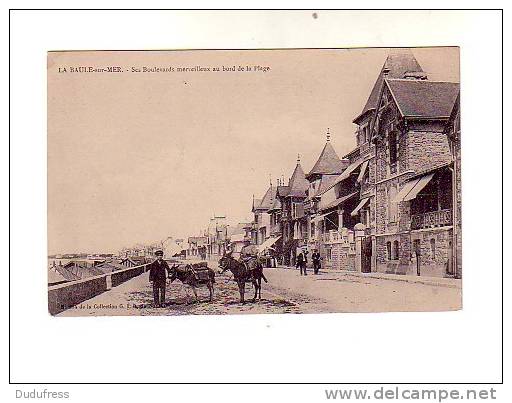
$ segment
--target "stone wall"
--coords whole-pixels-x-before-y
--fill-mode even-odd
[[[80,280],[49,287],[48,290],[48,307],[50,315],[54,315],[70,308],[84,301],[102,293],[108,289],[107,279],[107,275],[102,275],[89,278],[84,280]]]
[[[81,280],[73,281],[49,287],[48,290],[48,310],[51,315],[55,315],[97,295],[101,294],[109,289],[143,273],[146,269],[148,265],[143,265],[129,268],[102,275],[96,276]]]
[[[414,246],[414,241],[418,239],[421,253],[420,260],[420,272],[422,276],[443,277],[446,275],[447,265],[452,252],[451,242],[452,238],[452,231],[449,229],[443,229],[439,230],[419,231],[413,231],[411,235],[411,240]],[[411,261],[414,268],[414,272],[416,273],[416,254],[413,252]],[[431,250],[433,245],[435,250]]]
[[[440,165],[451,162],[451,156],[449,148],[447,136],[441,131],[437,132],[427,131],[417,132],[419,131],[409,131],[407,134],[407,149],[405,153],[406,159],[404,165],[404,169],[408,170],[412,170],[416,172],[422,172]]]
[[[135,267],[128,269],[130,270],[122,270],[116,271],[111,273],[111,281],[112,287],[113,287],[117,286],[130,279],[143,273],[144,273],[145,269],[146,266],[137,266],[139,267]]]
[[[332,244],[332,257],[331,268],[337,270],[342,270],[355,271],[355,252],[348,245],[339,243],[341,244]]]
[[[451,229],[441,228],[442,229],[423,230],[377,237],[376,242],[376,259],[378,272],[387,273],[413,275],[417,275],[417,262],[415,250],[415,240],[418,240],[420,251],[420,272],[421,276],[432,277],[446,277],[447,264],[451,253]],[[399,259],[394,260],[394,241],[399,241]],[[392,259],[388,259],[387,241],[392,243]]]

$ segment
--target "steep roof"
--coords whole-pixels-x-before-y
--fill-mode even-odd
[[[340,159],[329,140],[328,140],[325,145],[318,159],[313,167],[306,177],[306,179],[316,174],[340,174],[348,164]]]
[[[306,191],[309,187],[309,183],[306,178],[303,170],[299,162],[298,162],[293,173],[291,178],[289,182],[289,191],[287,196],[292,197],[306,197]]]
[[[277,187],[271,185],[268,189],[263,198],[258,208],[263,210],[267,210],[271,208],[273,203],[276,198]]]
[[[280,197],[285,197],[288,195],[289,191],[289,187],[280,185],[276,187],[276,195],[270,208],[269,211],[273,211],[280,210],[282,207],[281,200],[280,202]]]
[[[58,272],[55,266],[53,267],[49,267],[48,270],[48,284],[53,284],[68,281],[68,279]]]
[[[385,78],[404,78],[406,73],[411,72],[423,72],[421,67],[410,50],[411,49],[393,49],[389,54],[385,62],[373,87],[369,97],[360,115],[352,121],[356,124],[358,120],[369,111],[376,109],[381,89]]]
[[[279,197],[276,197],[273,202],[271,208],[270,207],[269,211],[273,211],[280,210],[282,206],[280,201]]]
[[[66,280],[72,281],[103,274],[103,272],[95,267],[86,267],[78,263],[74,262],[70,262],[63,266],[57,266],[56,269]]]
[[[419,80],[409,80],[387,79],[386,82],[400,110],[401,114],[405,117],[434,118],[448,118],[451,113],[459,91],[459,84],[450,82],[438,82]]]
[[[277,196],[284,197],[288,195],[290,189],[289,186],[278,186],[277,189]]]
[[[95,268],[105,273],[113,272],[114,271],[126,269],[127,268],[119,263],[113,261],[109,261],[100,264],[97,266]]]
[[[261,203],[262,199],[253,199],[252,211],[254,212],[257,208],[258,209]]]

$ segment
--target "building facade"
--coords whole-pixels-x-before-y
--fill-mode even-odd
[[[459,84],[410,79],[385,79],[381,91],[376,114],[371,125],[372,140],[375,145],[376,164],[375,187],[376,210],[375,214],[376,260],[376,271],[391,273],[433,276],[453,275],[452,260],[452,239],[453,235],[452,208],[452,176],[453,164],[447,137],[444,131],[459,90]]]
[[[305,175],[300,163],[300,158],[298,158],[296,166],[290,179],[286,186],[281,186],[276,194],[280,201],[281,209],[280,215],[282,235],[282,258],[283,264],[290,265],[295,265],[297,249],[307,248],[307,238],[308,234],[307,225],[307,219],[304,210],[304,202],[307,196],[307,191],[309,187],[309,183],[306,179]]]
[[[226,252],[227,242],[228,244],[227,235],[227,231],[228,227],[226,221],[226,216],[222,215],[214,215],[210,220],[206,233],[207,237],[207,243],[206,247],[207,253],[207,257],[211,259],[218,259]]]

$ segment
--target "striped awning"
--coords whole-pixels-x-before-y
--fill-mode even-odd
[[[408,201],[412,200],[417,197],[420,191],[430,182],[434,175],[435,174],[429,174],[418,178],[406,183],[403,187],[398,193],[393,200],[394,203],[398,203],[402,201]]]
[[[280,236],[276,236],[278,237],[272,237],[264,241],[262,244],[258,245],[257,246],[258,252],[262,252],[267,249],[271,248],[280,238]]]
[[[369,199],[369,197],[365,198],[364,197],[352,212],[351,211],[351,216],[354,216],[358,214],[361,208],[362,208],[368,203]]]
[[[360,183],[362,180],[368,167],[369,161],[370,160],[365,160],[362,165],[358,176],[357,181],[358,182]]]
[[[359,192],[355,192],[350,194],[349,195],[343,196],[333,201],[322,208],[322,210],[326,210],[331,208],[336,207],[345,201],[353,197],[358,194],[359,194]]]
[[[403,201],[409,201],[417,197],[417,196],[422,189],[430,182],[434,175],[433,173],[428,175],[421,177],[415,185],[408,194],[404,197]]]

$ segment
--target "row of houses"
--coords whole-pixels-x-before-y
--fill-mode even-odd
[[[227,223],[227,216],[215,214],[211,217],[206,229],[198,236],[192,236],[188,238],[187,257],[191,258],[210,259],[217,259],[221,256],[228,250],[239,253],[243,247],[251,243],[251,235],[252,223],[246,223],[244,222],[233,225]]]
[[[459,83],[430,81],[410,50],[399,50],[389,54],[360,114],[354,118],[356,147],[340,158],[331,143],[329,131],[323,148],[315,164],[306,174],[298,158],[295,168],[288,182],[279,179],[276,185],[271,183],[261,199],[253,199],[252,210],[255,220],[248,224],[242,244],[252,243],[268,251],[282,264],[294,265],[298,252],[319,250],[326,268],[430,276],[446,276],[461,277],[461,200]]]

